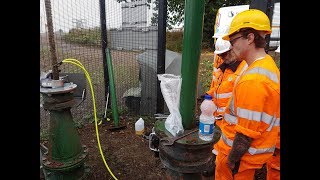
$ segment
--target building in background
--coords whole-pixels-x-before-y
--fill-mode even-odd
[[[146,27],[151,26],[151,18],[153,14],[153,12],[154,0],[153,0],[149,3],[145,0],[133,0],[130,2],[126,2],[121,4],[122,14],[122,26],[123,28],[134,27]]]

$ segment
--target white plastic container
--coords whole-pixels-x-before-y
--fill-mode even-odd
[[[215,119],[213,115],[217,108],[215,104],[213,103],[212,98],[210,95],[205,95],[204,100],[200,106],[201,112],[201,114],[199,118],[199,138],[205,141],[211,141],[213,138],[213,132]]]
[[[141,118],[140,118],[136,121],[135,126],[135,131],[137,135],[142,135],[144,132],[144,120]]]

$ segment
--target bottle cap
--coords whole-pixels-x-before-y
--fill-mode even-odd
[[[210,95],[206,95],[205,94],[204,99],[212,100],[212,96]]]

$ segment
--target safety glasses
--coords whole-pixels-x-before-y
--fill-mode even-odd
[[[223,58],[229,53],[229,50],[227,51],[218,55],[222,58]]]
[[[242,35],[240,36],[235,38],[231,40],[231,38],[229,41],[232,46],[233,46],[237,39],[244,37]]]

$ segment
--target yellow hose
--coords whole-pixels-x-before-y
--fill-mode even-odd
[[[91,81],[90,77],[88,73],[85,69],[81,62],[75,59],[74,59],[68,58],[70,59],[64,59],[67,61],[61,61],[64,62],[68,61],[66,62],[70,61],[68,62],[76,65],[83,69],[85,73],[86,77],[89,82],[90,79],[89,85],[91,82]],[[102,120],[100,120],[98,124],[99,125],[103,124],[102,123]],[[93,101],[95,102],[94,98]],[[89,80],[88,78],[89,76]]]
[[[102,150],[99,137],[98,128],[97,115],[96,111],[95,98],[93,88],[91,81],[90,75],[81,63],[81,62],[75,59],[64,59],[62,62],[70,63],[75,65],[79,67],[84,71],[86,78],[89,83],[92,97],[93,104],[94,116],[95,122],[96,134],[99,150],[102,157],[104,163],[107,169],[111,175],[115,180],[118,180],[114,175],[107,164],[103,153]],[[101,121],[100,122],[101,124]]]

